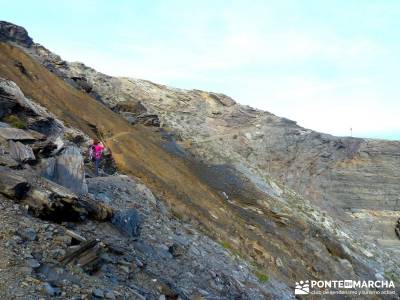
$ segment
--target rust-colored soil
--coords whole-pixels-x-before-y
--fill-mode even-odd
[[[122,170],[141,178],[144,182],[157,191],[166,195],[166,199],[180,199],[186,201],[191,201],[193,205],[206,212],[210,209],[215,209],[220,201],[219,197],[197,178],[181,160],[163,150],[160,135],[151,128],[143,127],[135,128],[130,125],[118,115],[94,99],[70,86],[35,61],[19,48],[0,42],[0,76],[4,77],[17,83],[26,96],[43,105],[67,124],[79,128],[90,135],[94,136],[93,125],[104,138],[107,145],[111,150],[118,166]],[[16,65],[17,61],[27,70],[28,76],[24,75]]]

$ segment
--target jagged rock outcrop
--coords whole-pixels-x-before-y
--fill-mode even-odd
[[[21,163],[30,162],[32,162],[36,160],[36,158],[31,147],[27,145],[25,145],[18,141],[17,142],[11,141],[9,141],[9,146],[11,157],[17,161]]]
[[[23,27],[14,25],[14,24],[8,22],[2,21],[0,21],[0,41],[12,41],[22,45],[26,47],[28,47],[32,46],[33,42],[33,41],[29,36],[27,32]]]
[[[0,133],[5,139],[20,140],[32,141],[45,139],[44,138],[43,134],[49,136],[50,140],[60,134],[62,126],[59,122],[55,120],[54,116],[45,109],[29,99],[25,97],[19,87],[13,82],[4,78],[0,77],[0,118],[4,120],[4,118],[9,118],[8,120],[12,122],[14,127],[22,127],[29,130],[21,130],[20,128],[2,127]]]

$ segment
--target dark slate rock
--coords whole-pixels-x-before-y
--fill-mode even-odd
[[[9,198],[20,200],[24,198],[31,187],[27,180],[20,174],[9,169],[8,168],[0,167],[0,193],[4,195]]]
[[[105,297],[106,299],[110,299],[112,300],[116,299],[116,297],[113,291],[106,291],[105,293]]]
[[[28,259],[27,262],[27,266],[32,267],[30,268],[36,269],[40,267],[42,265],[35,259]]]
[[[23,230],[22,230],[20,234],[20,235],[24,240],[29,241],[33,241],[37,240],[37,235],[36,231],[32,228],[27,228]]]
[[[122,112],[121,115],[132,125],[136,124],[138,121],[137,116],[136,118],[135,114],[128,112]]]
[[[101,289],[95,288],[92,292],[93,296],[97,298],[104,298],[104,293]]]
[[[0,41],[10,41],[15,42],[25,47],[31,47],[33,43],[33,41],[29,36],[27,31],[22,27],[8,22],[2,21],[0,21]]]
[[[73,284],[77,284],[80,285],[80,281],[76,276],[69,273],[62,268],[49,264],[42,264],[36,271],[39,278],[47,282],[49,285],[54,286],[62,286],[64,281],[69,281]]]
[[[56,121],[56,120],[51,117],[36,117],[35,119],[30,121],[29,124],[29,129],[36,131],[47,136],[52,135],[56,135],[62,131],[62,129],[60,125]]]
[[[12,110],[17,106],[17,101],[9,94],[2,88],[0,86],[0,118],[2,118],[10,114],[11,114]],[[3,127],[10,127],[8,126],[0,126]],[[6,123],[1,123],[4,124]]]
[[[170,246],[168,250],[172,255],[174,257],[178,257],[184,255],[187,251],[185,247],[179,244],[175,243],[174,244]]]
[[[52,296],[59,296],[61,294],[61,290],[58,288],[54,287],[47,282],[45,282],[42,287],[43,287],[43,290],[47,295]]]
[[[113,217],[111,222],[123,233],[126,234],[131,237],[135,237],[139,236],[140,232],[141,217],[139,215],[137,211],[137,210],[132,208],[124,211],[119,211],[115,213]]]

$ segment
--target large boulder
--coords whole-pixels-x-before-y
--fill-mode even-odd
[[[39,132],[47,136],[52,135],[56,136],[58,134],[62,131],[62,123],[58,121],[55,117],[44,108],[33,101],[25,97],[20,88],[12,81],[0,77],[0,119],[7,117],[12,117],[18,120],[20,115],[27,117],[28,118],[23,118],[23,125],[31,130],[24,133],[30,133],[34,139],[41,139],[45,138],[44,136],[39,134]],[[10,128],[14,131],[5,130],[3,134],[7,134],[11,139],[16,140],[12,138],[16,128]],[[11,127],[9,126],[3,126],[4,123],[0,125],[0,129],[4,127]]]
[[[42,174],[45,177],[69,189],[77,194],[86,194],[88,190],[87,185],[85,180],[84,161],[82,156],[78,147],[74,146],[67,146],[60,155],[53,159],[48,160],[47,164],[43,165]]]
[[[26,102],[24,95],[20,89],[15,83],[4,78],[0,77],[0,118],[1,118],[23,108],[28,108],[27,101]]]
[[[91,197],[85,196],[79,196],[64,187],[42,177],[38,176],[31,170],[14,170],[0,166],[0,193],[8,198],[13,200],[27,207],[30,212],[35,216],[44,219],[58,222],[67,221],[77,221],[89,218],[100,221],[110,220],[113,215],[113,209],[103,203],[100,203]]]

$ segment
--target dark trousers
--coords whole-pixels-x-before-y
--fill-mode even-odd
[[[99,169],[100,159],[102,158],[96,158],[95,161],[95,171],[97,177],[99,174]]]

